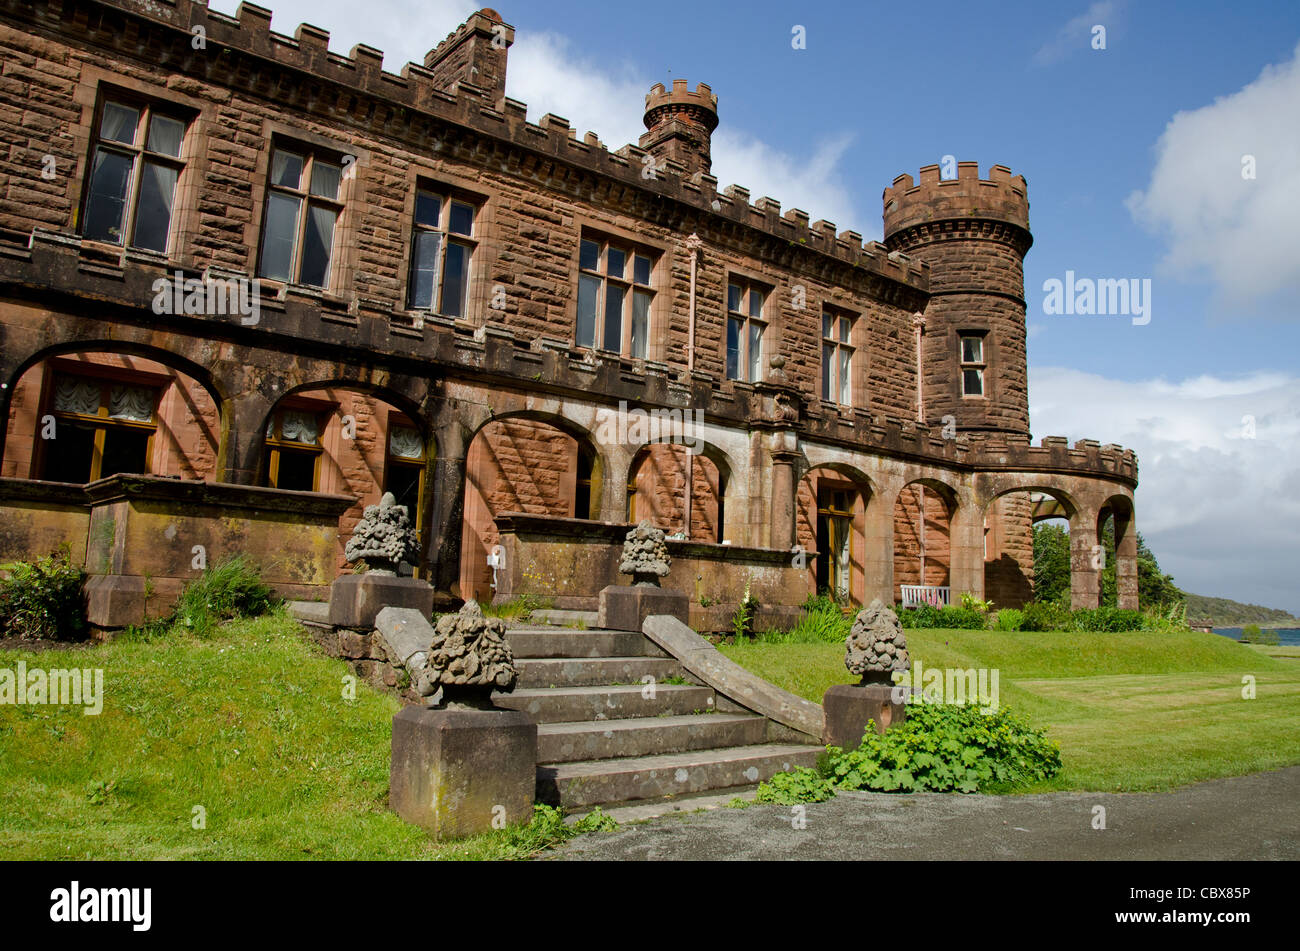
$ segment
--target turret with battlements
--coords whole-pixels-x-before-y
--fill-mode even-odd
[[[644,122],[649,131],[640,137],[638,146],[663,161],[678,163],[688,177],[699,173],[708,174],[711,169],[711,135],[718,125],[717,97],[706,84],[700,82],[692,92],[684,79],[673,80],[671,92],[657,83],[646,96]]]

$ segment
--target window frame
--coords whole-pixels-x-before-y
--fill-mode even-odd
[[[263,193],[261,197],[262,211],[261,232],[258,241],[255,273],[258,279],[289,285],[313,288],[328,294],[335,284],[338,255],[338,230],[347,206],[345,190],[351,169],[357,162],[344,163],[345,154],[335,148],[275,135],[267,154]],[[265,273],[266,242],[269,235],[271,199],[277,194],[293,197],[299,202],[297,211],[287,278],[272,276]],[[326,207],[335,213],[324,284],[315,284],[302,281],[303,252],[310,209],[315,206]],[[302,158],[298,188],[276,184],[273,179],[275,156],[278,151]],[[339,168],[339,181],[333,199],[311,193],[313,174],[317,160]]]
[[[186,169],[190,165],[188,152],[194,120],[192,110],[152,97],[113,87],[100,87],[91,118],[86,170],[81,180],[81,196],[77,206],[76,233],[85,240],[171,257],[177,233],[177,222]],[[131,168],[125,191],[119,240],[86,235],[86,225],[95,179],[95,161],[101,151],[130,156]],[[145,165],[151,162],[174,170],[176,175],[168,217],[167,233],[161,249],[149,248],[136,243],[142,182]],[[137,111],[134,134],[131,144],[104,138],[103,123],[110,104]],[[176,156],[148,149],[151,125],[155,116],[180,123],[182,127]]]
[[[407,251],[408,257],[406,271],[405,294],[406,310],[454,319],[468,319],[473,286],[474,266],[482,240],[479,234],[484,201],[476,196],[471,196],[452,186],[429,180],[417,180],[414,187],[410,221],[411,225]],[[421,306],[415,302],[415,279],[417,272],[417,245],[419,237],[424,234],[437,234],[441,236],[430,303]],[[453,244],[467,248],[468,252],[463,281],[463,296],[460,314],[448,314],[444,308],[446,265],[449,247]],[[419,198],[422,194],[437,198],[440,204],[437,226],[423,224],[418,221]],[[467,206],[471,212],[470,230],[468,234],[451,231],[452,204]]]
[[[267,454],[264,473],[266,487],[279,489],[279,466],[281,454],[285,451],[310,452],[314,453],[312,483],[312,488],[307,490],[284,490],[320,492],[321,465],[324,454],[323,438],[330,411],[317,405],[291,402],[278,404],[271,413],[271,429],[276,435],[272,436],[263,431],[264,450]],[[282,434],[283,416],[285,412],[311,413],[317,417],[317,441],[315,445],[284,439]]]
[[[383,475],[380,483],[382,492],[390,491],[390,473],[394,467],[418,470],[416,510],[408,513],[422,550],[423,531],[421,527],[425,503],[425,484],[428,473],[429,451],[429,444],[419,426],[407,416],[390,411],[384,432],[385,448],[385,459]],[[414,430],[420,437],[422,445],[422,452],[419,462],[410,457],[394,455],[392,447],[392,430],[396,427]]]
[[[723,342],[723,374],[725,379],[738,382],[753,383],[761,382],[765,375],[763,369],[764,340],[771,322],[766,313],[766,308],[773,290],[772,286],[742,274],[730,273],[725,288]],[[730,349],[728,342],[732,321],[740,322],[739,341],[740,345],[737,359],[738,369],[744,371],[739,375],[732,375],[730,371]],[[759,327],[759,352],[756,363],[750,350],[751,324]],[[731,306],[731,290],[734,286],[740,289],[740,310],[733,310]],[[759,302],[759,311],[757,315],[752,314],[752,301],[756,296]]]
[[[606,353],[616,353],[622,357],[638,360],[652,359],[650,342],[654,325],[654,309],[657,295],[656,276],[661,255],[658,250],[626,239],[583,229],[579,236],[577,269],[578,287],[575,299],[574,341],[577,348]],[[623,289],[619,350],[615,351],[605,347],[608,289],[612,285]],[[586,344],[580,338],[582,280],[584,276],[600,281],[596,294],[592,343]],[[634,353],[636,298],[638,293],[646,296],[644,354]],[[623,277],[609,274],[609,253],[612,249],[624,253]],[[596,244],[597,248],[597,269],[582,266],[584,243]],[[648,260],[649,271],[646,282],[638,281],[636,275],[636,258]]]
[[[853,407],[857,388],[854,383],[855,358],[859,349],[853,340],[860,314],[829,304],[823,304],[821,312],[821,328],[819,332],[821,371],[818,383],[819,394],[822,402],[846,408]],[[831,346],[831,354],[834,365],[828,369],[826,363],[826,347]],[[827,336],[826,321],[829,316],[831,323],[831,334]],[[848,393],[841,392],[841,380]],[[846,328],[842,333],[838,330],[842,325]],[[846,361],[847,367],[840,362]]]
[[[987,378],[988,358],[985,332],[973,330],[957,331],[958,381],[960,395],[964,399],[987,399]],[[980,393],[967,392],[966,379],[967,371],[977,372],[980,383]],[[966,360],[965,344],[967,340],[976,340],[979,345],[978,359],[970,361]]]
[[[166,386],[156,382],[138,379],[133,377],[87,373],[80,367],[68,369],[57,364],[47,366],[45,390],[41,403],[43,410],[39,419],[49,415],[55,419],[55,439],[58,438],[58,427],[65,422],[78,423],[94,427],[91,461],[86,485],[102,478],[103,460],[109,431],[115,429],[148,432],[144,453],[145,463],[143,474],[152,474],[159,420],[158,414]],[[95,383],[100,386],[100,403],[95,416],[55,409],[54,401],[59,379],[67,377]],[[111,389],[119,385],[147,389],[153,392],[150,422],[113,418],[111,414]],[[40,456],[36,470],[41,480],[52,482],[46,469],[48,463],[47,440],[39,440]]]

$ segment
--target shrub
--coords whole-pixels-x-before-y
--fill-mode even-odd
[[[754,613],[758,605],[757,600],[752,597],[748,584],[731,620],[734,640],[738,642],[743,640],[747,635],[752,633]]]
[[[1074,630],[1082,632],[1121,632],[1142,630],[1145,618],[1141,611],[1106,607],[1093,609],[1079,609],[1072,612],[1072,626]]]
[[[1276,630],[1262,630],[1257,624],[1249,624],[1242,628],[1242,643],[1277,646],[1280,642],[1280,636]]]
[[[176,604],[171,620],[188,628],[201,637],[210,633],[221,621],[238,617],[251,617],[263,614],[271,609],[277,601],[271,589],[263,583],[251,562],[241,555],[227,559],[204,570],[203,574],[187,584]]]
[[[1051,602],[1034,601],[1025,605],[1020,630],[1030,632],[1069,630],[1072,624],[1070,612],[1061,606]]]
[[[997,612],[994,625],[995,630],[1007,632],[1021,631],[1024,618],[1024,611],[1007,608]]]
[[[983,629],[986,625],[986,616],[980,610],[949,605],[939,608],[928,605],[922,605],[915,608],[898,610],[900,624],[905,628],[974,629]]]
[[[982,600],[976,597],[971,592],[962,592],[960,598],[960,604],[963,609],[973,610],[986,615],[993,607],[993,602],[990,600]]]
[[[977,705],[921,704],[909,707],[906,722],[879,735],[870,727],[859,749],[847,751],[831,747],[816,770],[804,768],[774,776],[759,787],[757,801],[787,804],[822,801],[838,790],[972,792],[1012,788],[1052,777],[1062,768],[1059,747],[1040,729],[1034,729],[1005,708],[986,716]]]
[[[61,549],[33,562],[17,562],[8,566],[9,578],[0,578],[0,635],[45,640],[76,640],[84,637],[86,626],[83,593],[85,573],[71,563],[69,547],[65,544]]]

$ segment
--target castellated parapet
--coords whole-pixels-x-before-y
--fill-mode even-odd
[[[1033,243],[1029,228],[1026,180],[1003,165],[992,165],[987,179],[980,179],[978,162],[959,162],[956,179],[942,180],[938,164],[922,167],[918,185],[909,174],[899,175],[883,194],[884,243],[891,252],[903,252],[930,265],[930,301],[924,313],[923,382],[926,420],[938,426],[949,415],[964,433],[1029,434],[1023,258]],[[979,373],[983,382],[976,392],[963,380],[965,367]],[[973,353],[963,353],[962,340],[973,336],[981,342]]]

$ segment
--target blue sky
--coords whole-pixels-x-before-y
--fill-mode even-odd
[[[714,140],[714,171],[720,179],[879,239],[881,190],[897,175],[944,159],[1006,165],[1027,177],[1035,242],[1026,263],[1033,431],[1130,445],[1142,458],[1137,523],[1166,569],[1188,589],[1300,611],[1300,502],[1292,498],[1300,472],[1300,238],[1300,5],[1295,2],[995,2],[923,5],[870,3],[694,2],[685,7],[565,0],[501,1],[497,8],[518,33],[509,61],[507,93],[528,104],[530,120],[554,111],[615,149],[639,135],[643,98],[651,83],[679,78],[708,82],[718,95],[721,124]],[[344,54],[358,41],[383,49],[389,71],[417,60],[478,6],[459,0],[401,3],[390,0],[265,0],[274,11],[273,28],[289,34],[303,20],[332,31],[331,48]],[[1150,279],[1151,323],[1137,327],[1126,317],[1044,315],[1042,283],[1069,270],[1079,277]],[[1106,27],[1106,49],[1091,48],[1096,24]],[[793,27],[805,27],[806,49],[792,49]],[[233,14],[236,0],[211,0],[214,9]],[[1241,177],[1246,155],[1254,156],[1255,178]]]

